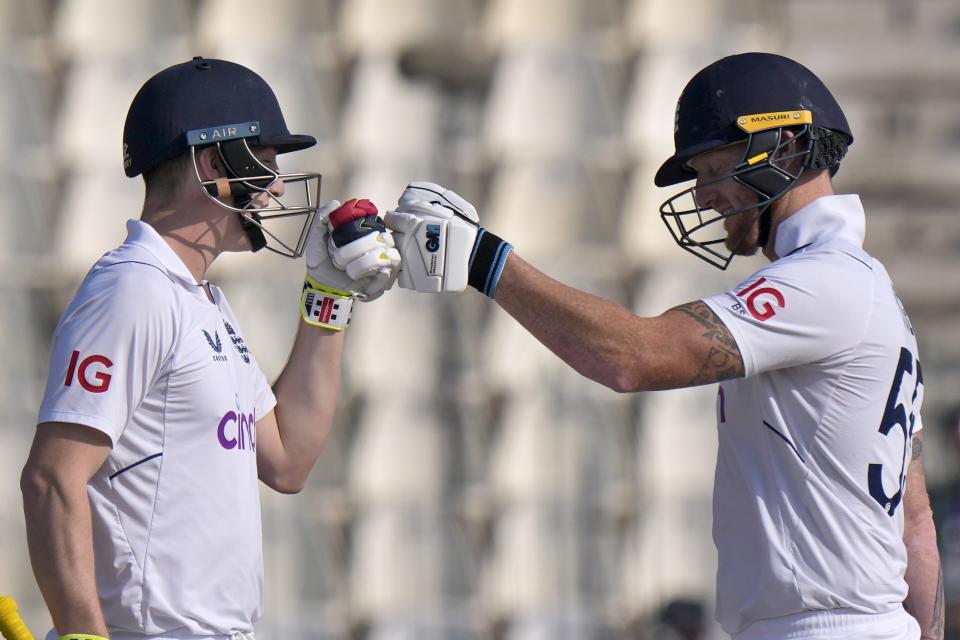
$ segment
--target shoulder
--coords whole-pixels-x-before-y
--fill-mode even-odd
[[[829,241],[821,245],[801,250],[778,259],[760,270],[794,274],[799,277],[805,274],[828,272],[841,272],[868,278],[872,277],[876,269],[876,261],[862,248],[844,241]]]
[[[125,244],[103,255],[93,266],[90,270],[89,275],[98,274],[108,278],[120,278],[143,277],[164,281],[168,284],[173,285],[174,281],[172,277],[154,255],[144,247],[134,244]]]
[[[61,323],[87,318],[115,326],[128,322],[151,318],[163,319],[179,316],[180,304],[176,293],[177,286],[163,268],[145,256],[134,252],[122,252],[118,250],[104,256],[91,268],[65,312]]]
[[[123,245],[117,249],[106,254],[91,268],[81,288],[87,287],[92,291],[107,291],[119,298],[130,295],[142,298],[148,295],[158,296],[157,301],[175,298],[177,284],[155,257],[146,250],[135,245]]]
[[[840,244],[823,247],[784,257],[760,269],[739,285],[736,290],[738,296],[750,296],[764,286],[780,293],[787,302],[791,297],[810,301],[821,300],[825,304],[861,305],[867,303],[872,296],[878,273],[875,261],[863,250],[851,245]]]
[[[875,287],[875,273],[864,264],[832,251],[813,251],[801,252],[778,260],[764,267],[724,293],[704,299],[723,321],[735,339],[744,361],[747,375],[782,367],[811,362],[847,351],[863,339],[870,319]]]
[[[865,317],[872,306],[877,274],[868,264],[834,249],[825,249],[796,254],[776,261],[759,270],[736,287],[732,292],[749,313],[755,317],[757,308],[775,307],[778,318],[788,322],[801,322],[819,326],[845,327],[855,332],[865,324]]]

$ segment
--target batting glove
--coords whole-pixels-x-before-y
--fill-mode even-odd
[[[396,280],[401,259],[391,233],[377,215],[377,207],[367,199],[352,199],[342,204],[335,200],[328,202],[317,212],[309,232],[306,254],[307,272],[301,298],[301,314],[307,323],[341,331],[349,322],[353,300],[368,301],[376,299],[392,286]]]
[[[431,182],[411,182],[401,196],[396,210],[387,212],[384,219],[386,226],[392,230],[403,261],[399,275],[400,288],[414,289],[420,292],[460,292],[469,284],[491,298],[495,297],[498,282],[512,245],[479,226],[479,218],[474,206],[452,191]]]

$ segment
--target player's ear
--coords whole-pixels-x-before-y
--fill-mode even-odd
[[[778,163],[782,166],[788,167],[792,170],[796,170],[802,162],[802,158],[793,157],[795,154],[802,153],[803,149],[801,148],[802,140],[797,140],[797,132],[786,127],[782,131],[782,138],[781,142],[783,145],[775,156],[781,158],[785,157],[789,160],[779,160]]]
[[[795,152],[798,144],[796,137],[796,132],[785,127],[782,131],[782,138],[781,143],[786,143],[782,153],[789,154]]]
[[[212,180],[222,177],[226,177],[226,172],[224,168],[222,160],[215,146],[209,146],[195,151],[195,160],[198,173],[202,180]]]

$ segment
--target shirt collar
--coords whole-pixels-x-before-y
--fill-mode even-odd
[[[153,227],[147,223],[140,220],[127,220],[127,237],[124,244],[135,244],[144,248],[152,254],[169,274],[186,285],[196,288],[199,284],[179,257]]]
[[[842,240],[862,248],[865,235],[865,215],[858,195],[854,194],[822,196],[800,209],[778,225],[775,243],[775,252],[778,257],[785,257],[798,249],[813,245],[820,245],[828,241]]]

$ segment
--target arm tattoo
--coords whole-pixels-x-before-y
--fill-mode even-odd
[[[744,376],[745,372],[742,357],[736,342],[723,322],[710,307],[701,301],[697,300],[671,309],[693,319],[700,324],[704,331],[702,335],[707,344],[706,357],[700,369],[688,382],[688,386],[701,385]]]
[[[921,457],[922,453],[923,443],[922,439],[919,434],[912,437],[911,456],[911,461],[916,460]]]

